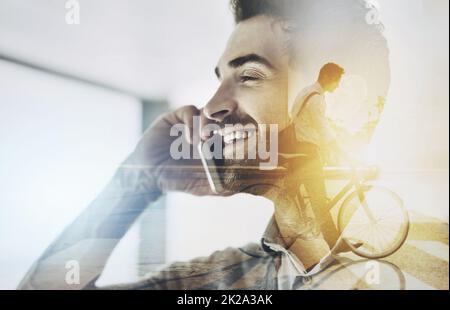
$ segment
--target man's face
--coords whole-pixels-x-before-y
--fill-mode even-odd
[[[222,129],[227,125],[257,125],[266,124],[266,130],[272,124],[276,124],[279,132],[288,125],[288,62],[289,58],[286,49],[286,37],[279,23],[275,22],[272,18],[264,16],[258,16],[239,23],[232,34],[215,70],[220,85],[215,94],[202,111],[202,125],[213,123],[219,124]],[[223,154],[227,158],[234,158],[225,162],[225,167],[251,165],[255,165],[259,160],[237,160],[235,156],[241,146],[246,148],[242,151],[248,155],[249,139],[246,133],[242,134],[231,128],[220,131],[223,136],[224,144]],[[235,169],[226,178],[234,180],[241,171]],[[207,138],[207,133],[202,138]]]
[[[327,88],[328,88],[327,91],[331,93],[335,92],[338,87],[339,87],[341,80],[340,78],[339,80],[333,81],[333,82],[329,84]]]

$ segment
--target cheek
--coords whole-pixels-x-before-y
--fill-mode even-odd
[[[287,92],[276,89],[268,90],[259,89],[246,93],[241,102],[245,102],[241,108],[243,111],[253,118],[260,124],[277,124],[280,130],[284,129],[289,121]]]
[[[285,101],[281,101],[277,102],[271,101],[266,104],[264,111],[261,115],[262,123],[269,124],[277,124],[280,131],[281,130],[286,127],[289,119],[287,105]]]

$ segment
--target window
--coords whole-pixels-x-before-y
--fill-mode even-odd
[[[135,146],[141,134],[142,111],[141,102],[135,98],[58,77],[0,60],[0,144],[1,148],[0,153],[0,252],[7,255],[0,255],[0,289],[14,289],[30,266],[51,242],[96,196],[111,177],[117,167]]]

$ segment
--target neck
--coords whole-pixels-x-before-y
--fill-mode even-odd
[[[320,82],[322,81],[317,81],[317,83],[321,88],[324,93],[326,90],[326,88],[325,83]]]

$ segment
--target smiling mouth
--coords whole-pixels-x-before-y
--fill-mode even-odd
[[[214,135],[220,135],[222,138],[225,145],[229,145],[241,140],[245,140],[246,139],[251,138],[256,135],[256,129],[247,129],[249,128],[244,129],[228,128],[226,127],[219,130],[214,131]]]

